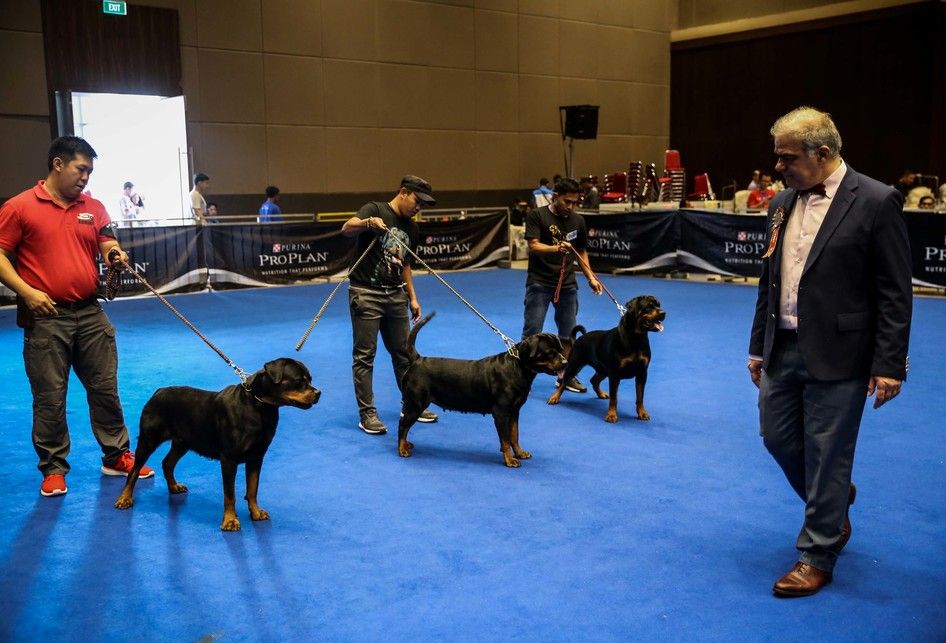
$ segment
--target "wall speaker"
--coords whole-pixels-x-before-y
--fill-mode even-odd
[[[597,134],[599,105],[573,105],[560,107],[565,113],[564,136],[575,139],[595,139]]]

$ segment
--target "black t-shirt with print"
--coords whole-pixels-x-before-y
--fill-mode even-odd
[[[584,217],[571,211],[566,218],[553,213],[549,207],[541,207],[530,212],[526,218],[525,235],[526,240],[534,238],[545,245],[554,245],[554,240],[549,229],[552,224],[556,225],[565,239],[577,250],[585,249],[587,244],[587,232]],[[549,287],[555,287],[558,282],[563,255],[559,253],[529,253],[527,284],[537,283]],[[571,260],[567,261],[563,287],[570,288],[577,287],[573,257],[569,256]]]
[[[384,202],[369,202],[358,211],[357,216],[361,219],[372,217],[380,217],[389,230],[379,236],[372,230],[358,234],[354,261],[361,257],[375,236],[378,240],[365,258],[349,276],[352,285],[369,288],[386,289],[398,288],[404,284],[402,272],[403,265],[413,266],[412,258],[401,245],[393,239],[393,234],[416,253],[419,234],[418,226],[413,220],[399,217],[390,205]]]

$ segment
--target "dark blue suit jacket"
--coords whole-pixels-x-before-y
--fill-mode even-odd
[[[798,334],[799,348],[809,373],[818,380],[837,380],[873,375],[905,380],[908,345],[912,311],[912,270],[909,240],[902,212],[902,195],[894,189],[856,172],[849,165],[814,241],[800,280],[798,295]],[[779,294],[781,289],[781,260],[784,238],[784,227],[775,251],[763,264],[749,352],[763,357],[763,368],[768,368],[778,319]],[[798,191],[787,189],[778,194],[770,204],[767,229],[771,234],[773,214],[781,206],[790,216]]]

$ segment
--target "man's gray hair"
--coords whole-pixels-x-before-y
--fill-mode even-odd
[[[810,156],[814,156],[817,150],[822,146],[826,146],[830,151],[830,158],[838,157],[842,144],[841,137],[829,113],[824,112],[808,106],[802,106],[780,117],[773,125],[770,132],[773,137],[788,137],[799,141],[803,150]]]

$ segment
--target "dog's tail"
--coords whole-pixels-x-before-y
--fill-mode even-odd
[[[576,339],[579,333],[584,334],[588,331],[581,325],[577,325],[572,329],[571,336],[572,340]]]
[[[417,360],[420,356],[415,347],[415,342],[417,334],[422,327],[436,314],[435,311],[427,315],[412,328],[409,335],[407,344],[408,352],[408,356],[411,363]]]

